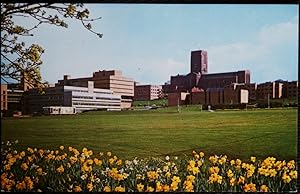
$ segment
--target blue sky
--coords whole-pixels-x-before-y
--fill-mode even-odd
[[[116,69],[121,70],[124,76],[129,77],[142,84],[163,84],[170,79],[170,75],[187,74],[190,70],[190,54],[192,50],[202,49],[208,51],[208,72],[213,73],[235,71],[246,69],[251,71],[251,82],[257,83],[279,79],[288,80],[298,80],[298,5],[220,5],[194,4],[190,5],[146,4],[87,4],[93,17],[103,17],[92,24],[94,30],[104,34],[102,39],[84,29],[79,22],[66,20],[69,25],[67,29],[47,25],[43,25],[36,31],[34,37],[26,38],[26,42],[40,44],[46,51],[43,57],[44,63],[41,68],[43,79],[52,83],[56,83],[58,79],[62,79],[64,74],[68,74],[74,77],[91,76],[94,71]],[[21,23],[31,23],[25,20]]]

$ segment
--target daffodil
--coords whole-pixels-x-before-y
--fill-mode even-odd
[[[138,184],[137,185],[137,190],[140,192],[142,192],[144,188],[144,185],[140,183]]]
[[[111,188],[109,186],[105,186],[103,190],[105,192],[111,192]]]
[[[125,188],[121,186],[117,186],[119,187],[116,187],[114,191],[117,192],[125,192]]]
[[[260,190],[262,192],[268,192],[269,188],[265,185],[261,185]]]

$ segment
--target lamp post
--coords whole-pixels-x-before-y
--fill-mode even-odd
[[[268,109],[270,109],[270,94],[268,92]]]
[[[178,86],[176,85],[177,99],[177,108],[178,114],[180,112],[179,105],[179,97],[180,93],[178,93]]]

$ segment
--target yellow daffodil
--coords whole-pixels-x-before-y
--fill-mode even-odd
[[[109,186],[105,186],[103,190],[105,192],[111,192],[111,188]]]
[[[75,186],[73,189],[74,192],[81,192],[82,190],[80,186]]]
[[[154,171],[151,171],[147,172],[147,177],[151,180],[149,181],[153,181],[157,179],[159,175],[160,174],[156,174],[158,173]]]
[[[202,152],[199,153],[199,154],[202,159],[204,157],[204,153]]]
[[[28,168],[28,167],[26,163],[22,163],[21,167],[25,172]]]
[[[261,185],[260,190],[262,192],[268,192],[269,188],[265,185]]]
[[[117,192],[125,192],[125,188],[121,186],[117,186],[119,187],[116,187],[114,191]]]
[[[159,181],[157,182],[156,183],[156,190],[154,191],[158,192],[162,192],[163,191],[163,187],[161,183]]]
[[[90,193],[93,189],[93,184],[91,182],[87,184],[87,189]]]
[[[140,183],[138,184],[137,185],[137,190],[140,192],[142,192],[144,188],[144,185]]]
[[[55,170],[59,173],[63,173],[64,171],[64,169],[62,165]]]

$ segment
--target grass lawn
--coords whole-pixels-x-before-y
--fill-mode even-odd
[[[111,151],[118,156],[124,159],[131,159],[135,157],[162,156],[168,155],[175,156],[190,155],[192,150],[203,151],[208,155],[213,154],[226,154],[231,158],[247,159],[251,156],[256,156],[259,158],[264,158],[268,156],[272,156],[284,160],[296,159],[297,133],[297,109],[269,109],[251,110],[247,111],[243,110],[233,110],[209,112],[205,111],[200,112],[197,107],[193,107],[183,108],[181,113],[177,113],[177,107],[172,108],[144,111],[100,112],[91,112],[78,115],[64,116],[45,116],[26,118],[3,118],[1,124],[1,141],[19,139],[19,148],[25,149],[28,146],[49,149],[58,149],[59,145],[72,146],[79,149],[85,147],[92,149],[96,152],[103,151]]]

